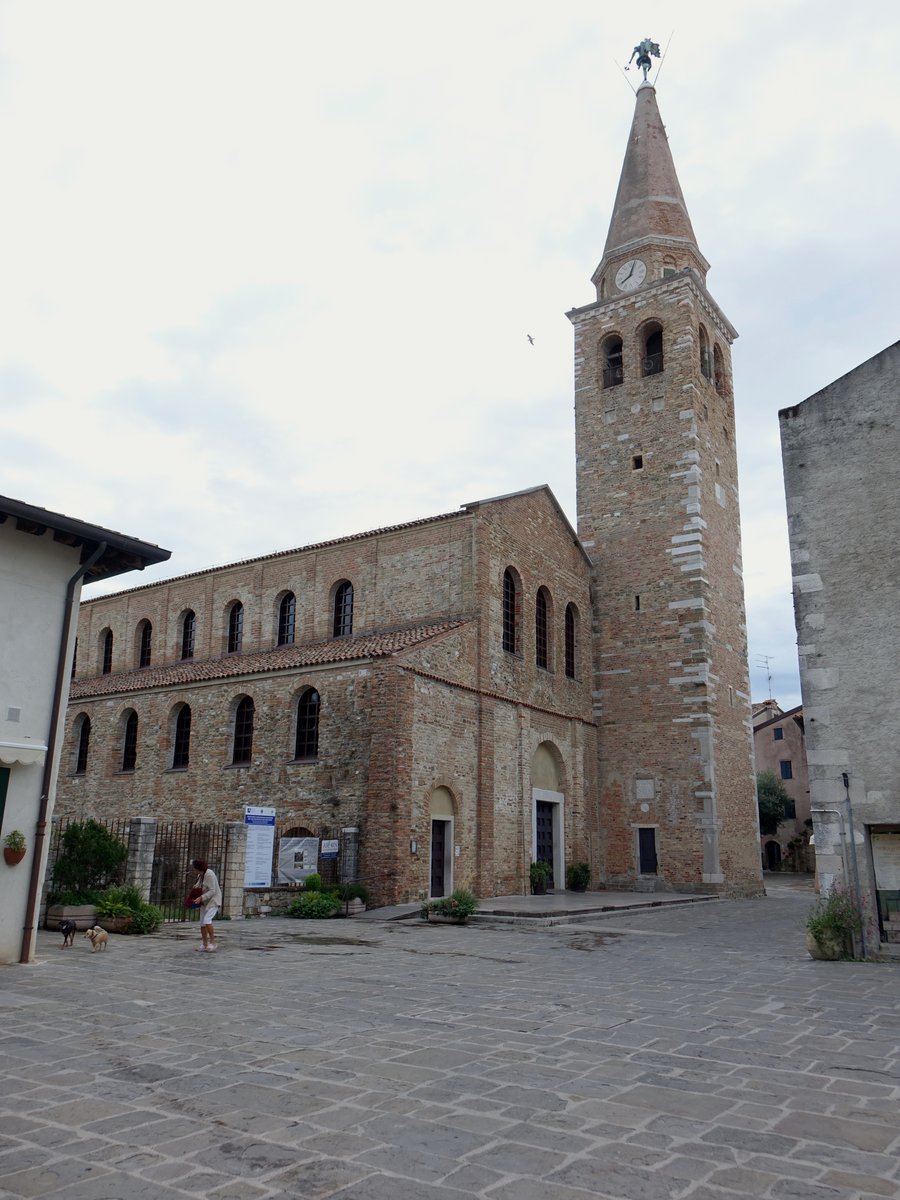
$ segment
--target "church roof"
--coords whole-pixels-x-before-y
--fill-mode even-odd
[[[396,630],[376,631],[356,636],[333,638],[317,642],[283,646],[254,653],[228,655],[206,660],[192,660],[71,681],[70,702],[101,696],[135,692],[280,671],[391,656],[445,634],[467,623],[470,618],[461,617]]]
[[[604,252],[604,258],[632,243],[648,238],[676,239],[689,242],[700,253],[676,172],[665,129],[657,105],[655,88],[646,82],[638,88],[635,110]]]

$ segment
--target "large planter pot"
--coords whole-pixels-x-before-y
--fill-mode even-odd
[[[540,882],[535,882],[531,884],[531,891],[533,895],[547,895],[547,886],[545,881]]]
[[[53,905],[48,908],[45,923],[47,928],[51,930],[58,930],[62,920],[72,920],[80,931],[93,927],[97,922],[97,915],[96,906],[92,905]]]
[[[356,897],[350,900],[342,902],[341,914],[347,917],[354,917],[366,911],[366,904],[360,899]]]
[[[108,917],[101,917],[96,917],[96,924],[108,932],[115,933],[126,933],[130,930],[133,920],[132,916]]]
[[[4,846],[3,851],[5,862],[10,866],[15,865],[22,861],[26,854],[26,849],[16,850]]]
[[[817,938],[808,930],[806,936],[806,947],[810,956],[814,959],[822,961],[835,961],[847,956],[848,950],[846,941],[843,937],[833,936],[822,936]]]
[[[457,917],[444,914],[432,913],[428,913],[425,918],[426,922],[432,924],[462,925],[467,923],[467,917]]]

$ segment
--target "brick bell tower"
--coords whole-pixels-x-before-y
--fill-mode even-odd
[[[737,334],[706,287],[708,263],[699,249],[673,164],[653,85],[645,81],[637,90],[635,111],[603,257],[593,276],[597,300],[567,314],[574,325],[578,534],[593,563],[593,695],[598,731],[599,816],[606,885],[751,894],[762,892],[751,726],[730,347]]]

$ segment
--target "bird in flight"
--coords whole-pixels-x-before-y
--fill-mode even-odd
[[[530,344],[533,345],[535,344],[535,340],[532,335],[528,334],[527,333],[527,338]]]

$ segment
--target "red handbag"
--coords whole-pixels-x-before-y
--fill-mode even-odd
[[[199,907],[202,890],[201,886],[194,886],[185,897],[183,904],[186,909],[191,909]]]

